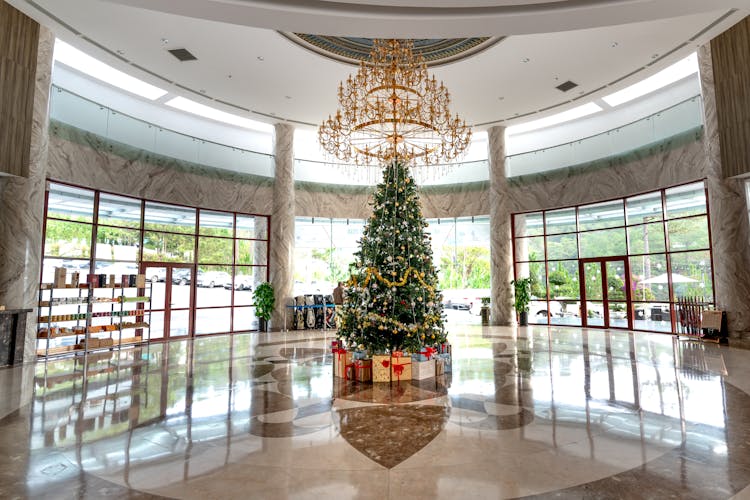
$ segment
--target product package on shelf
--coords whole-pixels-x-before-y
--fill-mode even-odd
[[[436,360],[442,361],[443,373],[452,373],[452,364],[451,355],[447,353],[442,353],[437,355],[436,356]]]
[[[146,286],[146,278],[145,274],[137,274],[135,282],[136,282],[135,286],[138,288],[145,288]]]
[[[373,361],[372,359],[356,359],[354,362],[355,379],[359,382],[368,382],[372,381]]]
[[[373,375],[372,373],[373,382],[391,382],[391,355],[374,355],[373,358]]]
[[[347,367],[353,368],[352,357],[353,353],[343,348],[338,348],[333,351],[333,355],[334,377],[348,378]],[[353,372],[351,377],[353,379]]]
[[[410,381],[412,378],[412,368],[411,357],[403,356],[392,357],[391,363],[392,373],[392,379],[399,382],[404,381]]]
[[[421,355],[417,354],[412,356],[411,375],[411,380],[420,380],[434,378],[436,374],[436,364],[435,359],[428,359],[421,362],[419,359]]]
[[[56,267],[54,271],[54,284],[55,288],[66,288],[66,276],[67,270],[63,267]]]
[[[80,276],[79,272],[73,272],[71,276],[71,283],[72,287],[77,288],[79,287]]]

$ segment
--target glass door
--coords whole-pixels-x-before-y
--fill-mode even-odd
[[[178,338],[187,336],[193,331],[192,322],[192,315],[194,299],[194,272],[192,266],[183,264],[148,263],[144,261],[141,271],[152,284],[151,315],[151,339],[170,338]]]
[[[584,306],[582,313],[583,326],[594,327],[632,329],[632,322],[630,284],[630,276],[628,268],[628,260],[623,257],[597,258],[583,259],[579,260],[579,270],[581,277],[581,295]]]

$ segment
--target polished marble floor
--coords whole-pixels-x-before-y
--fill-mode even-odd
[[[453,328],[453,373],[426,381],[388,384],[357,384],[332,378],[331,332],[315,331],[225,336],[176,341],[0,370],[0,498],[395,498],[715,498],[748,497],[750,481],[750,351],[680,339],[670,335],[543,327],[513,328],[468,326]]]

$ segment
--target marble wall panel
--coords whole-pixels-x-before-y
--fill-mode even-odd
[[[31,140],[27,177],[0,177],[0,254],[0,303],[10,308],[32,308],[31,318],[35,316],[38,299],[38,285],[40,273],[45,179],[48,159],[48,106],[51,77],[54,36],[51,31],[40,26],[34,80],[33,113],[31,127]],[[27,362],[35,357],[36,322],[31,320],[26,323],[24,358]]]
[[[293,144],[294,128],[291,124],[275,124],[274,148],[275,164],[275,176],[273,196],[273,210],[271,220],[271,253],[270,268],[271,282],[275,290],[276,304],[272,320],[273,329],[287,330],[290,326],[284,322],[287,321],[286,306],[291,304],[294,278],[293,260],[295,237],[294,225],[295,209],[294,166]]]
[[[513,323],[515,317],[512,306],[513,294],[510,282],[513,277],[512,241],[511,236],[511,219],[510,214],[512,210],[511,200],[509,193],[511,188],[505,174],[505,127],[498,126],[488,129],[490,176],[489,203],[491,228],[490,237],[491,267],[491,290],[490,323],[494,325],[507,325]]]
[[[698,55],[704,104],[704,119],[706,126],[704,145],[706,161],[703,166],[707,181],[711,214],[711,232],[713,251],[714,288],[718,307],[727,311],[728,323],[732,345],[750,348],[750,304],[747,299],[750,295],[750,224],[745,196],[743,179],[724,179],[722,160],[726,158],[721,152],[724,143],[720,141],[721,126],[718,115],[724,110],[719,109],[721,102],[716,98],[712,57],[712,52],[709,46],[699,48]]]
[[[160,157],[144,151],[110,143],[92,134],[58,124],[53,124],[50,142],[49,178],[82,186],[169,203],[174,203],[205,208],[260,214],[270,214],[272,210],[273,190],[273,180],[187,164],[179,160]]]

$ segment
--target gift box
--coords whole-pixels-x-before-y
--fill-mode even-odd
[[[443,353],[436,355],[436,359],[439,359],[443,361],[443,373],[452,373],[452,362],[451,355],[447,353]],[[436,372],[437,374],[437,369]]]
[[[391,368],[392,372],[391,376],[391,380],[402,381],[410,381],[412,378],[412,361],[410,357],[392,357]]]
[[[356,360],[363,360],[368,359],[366,351],[356,350],[358,351],[354,351],[353,355],[353,359]]]
[[[423,347],[420,352],[412,355],[413,361],[417,361],[422,362],[432,359],[437,352],[437,349],[430,347]]]
[[[416,361],[412,357],[411,372],[411,380],[420,380],[434,378],[436,374],[436,364],[435,359],[431,359],[423,361]]]
[[[435,374],[436,376],[440,376],[445,374],[445,362],[444,358],[436,357],[434,361],[435,361]]]
[[[374,355],[372,364],[373,368],[372,378],[374,382],[391,382],[391,355]]]
[[[353,380],[353,372],[347,373],[347,366],[350,365],[353,369],[352,358],[352,352],[342,348],[338,348],[333,350],[333,355],[334,377],[349,378],[347,375],[351,375]]]
[[[438,346],[438,350],[440,354],[452,354],[452,348],[450,343],[443,343]]]
[[[357,382],[367,382],[372,381],[373,363],[373,359],[358,359],[354,361],[354,371],[355,375],[354,377]]]

